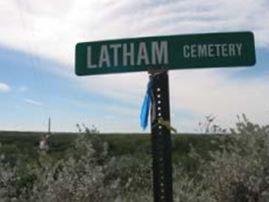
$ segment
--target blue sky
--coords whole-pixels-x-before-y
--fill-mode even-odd
[[[137,2],[129,0],[78,1],[64,0],[53,1],[29,0],[13,0],[0,2],[0,111],[0,130],[46,130],[48,117],[52,117],[52,130],[57,131],[76,131],[75,123],[84,123],[89,126],[93,124],[102,132],[143,132],[139,125],[139,114],[145,91],[148,77],[147,73],[140,73],[78,77],[74,73],[74,49],[77,42],[131,37],[178,34],[232,31],[253,31],[255,36],[257,63],[254,67],[225,69],[169,71],[170,81],[171,111],[172,125],[180,131],[194,132],[198,130],[198,122],[203,121],[205,116],[211,114],[217,117],[215,122],[224,127],[230,127],[234,125],[237,114],[244,113],[253,121],[264,124],[268,123],[269,113],[269,36],[269,11],[269,3],[265,0],[236,0],[232,2],[221,0],[212,2],[208,0],[196,1],[145,1]]]
[[[0,119],[2,129],[27,130],[45,130],[47,126],[47,118],[51,117],[55,130],[62,131],[76,131],[75,123],[84,123],[90,126],[93,124],[104,131],[109,131],[110,128],[113,129],[114,118],[117,107],[138,107],[139,113],[139,104],[135,105],[125,101],[121,101],[94,93],[90,93],[70,78],[66,78],[48,69],[51,67],[60,68],[61,65],[48,60],[44,60],[35,56],[12,50],[0,48],[1,73],[0,78],[2,84],[6,84],[9,88],[8,90],[3,90],[0,94],[1,99],[0,104],[2,115]],[[104,123],[109,125],[105,126],[99,125],[97,121],[104,119]],[[127,125],[128,124],[124,117],[116,119]],[[104,109],[102,105],[109,105],[111,109]],[[70,71],[71,77],[75,74]],[[128,119],[134,118],[131,114]],[[107,121],[111,119],[111,122]]]

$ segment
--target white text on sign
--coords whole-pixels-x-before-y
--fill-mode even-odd
[[[230,44],[224,43],[226,44],[198,44],[184,45],[183,48],[183,54],[184,58],[192,58],[219,57],[228,57],[241,56],[242,54],[242,44],[240,43],[232,44],[234,43],[228,43]]]
[[[144,42],[140,42],[136,47],[134,43],[113,44],[107,45],[102,45],[98,54],[98,61],[93,62],[93,51],[92,46],[87,46],[87,68],[113,67],[118,66],[120,63],[123,66],[135,66],[143,64],[146,65],[164,65],[168,64],[168,45],[167,41],[162,41],[158,42],[153,40],[149,45]]]

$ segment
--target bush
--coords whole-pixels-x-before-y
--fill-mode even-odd
[[[205,161],[201,161],[201,167],[199,171],[200,183],[210,191],[217,202],[250,202],[267,201],[269,200],[266,196],[269,190],[269,126],[261,126],[251,123],[243,114],[243,119],[238,122],[236,129],[231,129],[231,135],[224,135],[220,137],[221,149],[210,153],[211,161],[207,162]]]
[[[151,156],[147,155],[142,156],[129,153],[113,156],[108,154],[108,144],[101,139],[99,135],[83,133],[77,137],[74,144],[66,153],[65,157],[57,161],[48,153],[39,153],[37,161],[24,161],[24,157],[9,164],[2,160],[0,162],[0,196],[1,202],[17,201],[22,202],[58,202],[109,201],[152,201]],[[184,202],[264,202],[269,201],[269,126],[261,126],[252,123],[243,115],[234,129],[232,129],[230,134],[222,134],[215,137],[213,142],[203,148],[212,148],[209,152],[198,150],[193,147],[189,147],[185,140],[186,148],[192,148],[189,154],[185,154],[186,162],[196,168],[190,169],[185,165],[174,165],[173,182],[174,197],[175,201]],[[203,137],[203,142],[211,140]],[[2,149],[9,151],[4,145]]]
[[[1,201],[17,201],[50,202],[63,201],[67,202],[100,201],[127,201],[133,199],[133,201],[140,201],[141,198],[151,198],[150,187],[151,183],[150,178],[150,160],[145,158],[142,161],[129,155],[116,157],[109,157],[107,154],[108,145],[96,136],[91,136],[90,138],[86,135],[82,135],[77,138],[73,148],[68,152],[69,156],[66,160],[62,160],[55,163],[46,153],[40,153],[38,164],[32,166],[27,168],[27,175],[22,175],[22,167],[18,164],[13,168],[7,164],[1,166],[0,175],[0,193]],[[31,187],[25,182],[26,178],[30,183]]]

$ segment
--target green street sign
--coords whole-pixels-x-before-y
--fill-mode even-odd
[[[164,70],[177,69],[206,68],[221,67],[250,66],[255,64],[255,54],[254,35],[250,32],[232,32],[228,33],[217,33],[201,34],[181,35],[165,36],[149,37],[126,39],[78,43],[76,46],[75,61],[75,71],[77,75],[89,75],[130,72],[146,71],[150,69],[160,69]]]

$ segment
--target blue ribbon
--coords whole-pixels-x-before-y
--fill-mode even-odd
[[[148,120],[149,112],[151,104],[151,98],[152,98],[151,96],[152,92],[151,87],[152,89],[152,80],[151,80],[148,82],[146,94],[145,96],[141,110],[140,117],[140,124],[144,131],[147,128],[148,124]]]

